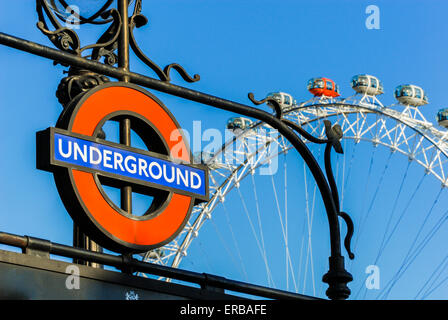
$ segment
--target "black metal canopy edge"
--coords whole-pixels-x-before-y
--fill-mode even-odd
[[[276,289],[261,286],[229,279],[205,273],[199,273],[181,269],[173,268],[137,260],[125,255],[114,255],[96,252],[55,243],[47,240],[26,236],[22,236],[0,232],[0,243],[11,246],[21,248],[23,252],[27,249],[60,256],[76,259],[82,259],[101,264],[115,267],[121,270],[125,270],[132,272],[142,272],[155,275],[198,284],[202,287],[213,287],[273,299],[315,300],[319,300],[318,298]]]
[[[339,211],[339,200],[337,194],[337,190],[331,168],[329,152],[332,146],[338,152],[343,152],[338,141],[342,136],[340,132],[327,121],[326,126],[327,140],[313,139],[299,126],[291,124],[282,119],[282,111],[276,100],[268,99],[258,101],[253,98],[253,94],[249,94],[249,99],[257,105],[270,101],[276,111],[276,116],[262,110],[183,87],[172,84],[167,81],[158,80],[137,73],[131,72],[126,68],[116,68],[112,66],[83,58],[77,55],[48,47],[40,44],[19,38],[0,32],[0,44],[52,60],[69,66],[91,71],[117,79],[127,79],[132,83],[206,105],[236,113],[260,120],[272,126],[292,144],[302,157],[308,166],[319,188],[325,206],[329,224],[331,255],[329,259],[329,270],[322,280],[330,285],[326,295],[332,299],[346,299],[350,294],[350,290],[346,284],[352,280],[351,274],[346,271],[344,265],[344,258],[341,254],[341,247],[339,217],[342,217],[347,224],[348,230],[345,240],[345,245],[350,258],[354,258],[350,248],[350,239],[353,232],[353,225],[348,215]],[[294,131],[311,141],[318,143],[327,143],[327,150],[325,159],[326,177],[313,155],[301,139]]]

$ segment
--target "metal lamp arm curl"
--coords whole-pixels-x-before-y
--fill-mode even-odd
[[[130,18],[129,29],[129,33],[130,45],[136,56],[156,73],[160,80],[164,81],[169,82],[171,81],[170,74],[171,69],[174,69],[180,74],[184,81],[192,83],[200,80],[200,76],[196,74],[192,77],[188,74],[182,66],[176,63],[172,63],[166,66],[163,70],[153,61],[146,55],[143,52],[139,47],[135,39],[134,32],[133,33],[134,27],[139,28],[147,24],[148,20],[145,16],[140,13],[141,9],[141,0],[137,0],[135,8],[133,15]]]

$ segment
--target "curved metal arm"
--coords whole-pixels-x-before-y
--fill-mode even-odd
[[[283,111],[280,105],[277,100],[273,99],[274,98],[267,97],[261,100],[259,100],[255,99],[254,95],[251,91],[249,94],[248,92],[248,97],[251,101],[253,103],[256,105],[260,105],[264,103],[269,103],[273,106],[275,113],[276,117],[281,120],[283,116]]]
[[[340,139],[341,140],[343,136],[343,132],[339,124],[337,124],[333,126],[331,126],[331,122],[328,120],[324,120],[325,130],[328,139],[328,143],[332,145],[337,153],[343,154],[343,149],[340,143]]]
[[[235,112],[251,117],[253,117],[265,122],[277,130],[289,141],[302,157],[309,168],[317,184],[322,196],[325,205],[330,226],[331,250],[333,255],[340,255],[340,240],[338,218],[338,211],[336,208],[332,195],[331,190],[327,182],[326,178],[314,156],[305,144],[283,120],[259,109],[249,108],[246,106],[238,107],[234,106],[228,110]],[[280,109],[280,105],[274,99],[266,98],[262,100],[255,100],[251,92],[248,97],[257,104],[261,104],[268,101],[275,101],[274,106],[279,106],[274,109]],[[281,114],[281,110],[277,110],[277,115]]]
[[[100,48],[109,49],[107,48],[114,45],[117,41],[122,26],[122,22],[121,17],[117,9],[112,9],[102,14],[104,18],[111,16],[113,19],[113,23],[106,31],[98,40],[96,44],[87,45],[79,50],[80,53],[86,50],[90,49],[94,49],[92,54],[92,58],[96,60],[99,55],[98,53]]]
[[[305,138],[311,142],[319,144],[329,143],[329,140],[327,139],[320,139],[315,137],[302,128],[302,127],[291,121],[286,119],[281,120],[288,125],[290,127],[296,131],[300,134]]]
[[[184,68],[179,63],[173,63],[169,64],[162,69],[146,55],[143,52],[139,47],[135,39],[133,31],[135,27],[139,28],[147,24],[148,20],[145,16],[141,14],[142,4],[142,0],[135,0],[134,10],[131,17],[121,17],[120,12],[115,9],[105,10],[112,4],[113,0],[107,0],[98,11],[91,16],[87,18],[74,12],[74,16],[79,20],[79,24],[103,24],[112,22],[111,26],[106,30],[96,43],[85,46],[81,48],[79,37],[73,29],[67,28],[62,26],[58,19],[63,20],[64,16],[52,10],[46,1],[42,0],[37,0],[36,3],[39,21],[37,26],[50,40],[58,49],[75,54],[80,56],[82,52],[91,49],[93,53],[85,57],[97,61],[102,57],[106,57],[105,63],[111,65],[117,63],[117,56],[114,52],[118,46],[118,40],[122,28],[126,28],[126,32],[129,36],[129,43],[124,44],[126,46],[129,44],[138,58],[155,72],[161,81],[171,82],[170,74],[172,69],[177,71],[184,81],[192,83],[200,80],[200,76],[197,74],[190,76]],[[70,6],[63,0],[59,0],[61,4],[66,10]],[[52,31],[48,28],[47,19],[56,30]],[[128,27],[125,27],[127,21],[129,21]],[[97,21],[100,16],[103,20]]]
[[[188,74],[183,67],[176,63],[173,63],[168,65],[164,68],[164,72],[167,78],[166,82],[167,81],[171,81],[170,74],[171,69],[174,69],[180,74],[184,81],[192,83],[192,82],[196,82],[200,80],[200,76],[197,74],[196,74],[192,77],[189,75]]]
[[[114,0],[107,0],[99,10],[91,16],[87,18],[83,17],[83,16],[76,13],[77,12],[72,13],[77,17],[75,18],[79,19],[80,24],[90,23],[93,24],[102,24],[110,22],[110,21],[107,16],[102,16],[102,15],[107,8],[112,4]],[[66,10],[70,7],[65,0],[60,0],[60,3],[63,5]],[[103,21],[95,21],[95,19],[100,16],[105,20]],[[64,17],[58,17],[62,19]]]
[[[340,141],[343,136],[343,132],[341,128],[338,124],[331,126],[331,122],[327,120],[324,120],[326,134],[328,138],[328,142],[325,151],[325,165],[327,176],[332,193],[334,201],[340,216],[343,218],[347,226],[347,232],[346,236],[344,240],[344,245],[348,254],[350,259],[354,259],[354,255],[351,250],[351,240],[354,230],[353,222],[348,214],[340,211],[339,203],[339,199],[337,187],[334,177],[331,165],[331,148],[333,147],[337,153],[343,153],[343,150]]]
[[[353,260],[355,256],[351,250],[351,241],[354,231],[354,227],[353,222],[351,218],[348,214],[344,212],[340,212],[338,216],[342,217],[345,222],[347,227],[347,231],[346,236],[344,239],[344,245],[347,252],[349,256],[349,258]]]
[[[133,31],[134,27],[140,28],[140,27],[145,25],[148,21],[146,17],[140,14],[138,9],[138,11],[134,13],[130,19],[129,30],[129,35],[130,45],[136,56],[156,73],[160,80],[164,81],[168,80],[166,75],[162,69],[148,57],[144,54],[137,44],[134,35]]]
[[[275,116],[294,130],[311,142],[321,144],[330,142],[329,140],[317,138],[310,134],[300,126],[293,122],[289,120],[283,118],[283,111],[278,101],[273,98],[268,97],[262,100],[256,100],[253,93],[249,93],[248,96],[251,101],[256,105],[260,105],[264,103],[270,103],[273,107],[275,112]]]

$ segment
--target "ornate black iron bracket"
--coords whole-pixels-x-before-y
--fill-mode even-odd
[[[176,70],[185,82],[195,82],[200,80],[200,76],[196,74],[192,77],[188,74],[182,66],[176,63],[172,63],[166,66],[162,69],[146,55],[143,52],[139,47],[135,39],[134,32],[134,28],[139,28],[147,24],[148,20],[145,16],[141,14],[142,4],[142,0],[136,0],[134,4],[134,9],[131,17],[122,17],[119,11],[115,9],[108,9],[114,0],[109,0],[94,14],[89,19],[82,16],[75,12],[73,12],[74,17],[79,25],[88,23],[101,25],[110,23],[109,27],[98,40],[97,43],[82,47],[78,36],[74,29],[62,26],[61,22],[65,21],[66,17],[50,6],[48,2],[44,0],[37,0],[37,9],[39,21],[36,25],[42,33],[47,36],[52,43],[60,50],[80,56],[94,61],[98,61],[104,57],[104,63],[112,66],[118,63],[117,53],[119,38],[124,19],[129,20],[127,31],[130,46],[138,58],[156,73],[160,80],[167,82],[171,81],[170,73],[172,69]],[[65,11],[71,8],[64,0],[59,0],[60,5]],[[55,30],[51,31],[49,27],[49,22]],[[84,52],[88,52],[90,49],[91,53],[87,55],[83,55]],[[55,61],[55,63],[60,63],[60,61]],[[74,74],[72,69],[71,73]]]

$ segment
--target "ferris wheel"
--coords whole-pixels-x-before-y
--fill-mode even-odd
[[[426,120],[419,108],[428,103],[424,90],[418,86],[409,84],[398,86],[394,92],[397,104],[384,106],[378,97],[385,92],[380,79],[370,75],[356,75],[350,82],[356,94],[342,99],[337,83],[327,78],[314,78],[309,81],[307,87],[314,97],[298,104],[290,94],[279,92],[268,94],[281,105],[286,119],[299,125],[316,137],[325,138],[325,120],[339,124],[343,132],[342,146],[344,153],[336,155],[332,164],[341,198],[341,208],[352,216],[355,224],[353,248],[356,258],[348,263],[347,270],[354,275],[355,281],[349,284],[352,299],[415,299],[438,298],[448,291],[448,251],[444,246],[447,236],[445,223],[448,218],[448,212],[443,202],[448,184],[448,130],[448,110],[440,110],[437,116],[439,128]],[[210,200],[194,207],[190,220],[176,239],[163,247],[144,254],[144,260],[174,267],[195,267],[195,261],[201,260],[210,266],[211,272],[217,274],[222,270],[230,271],[233,278],[325,298],[325,289],[320,277],[325,273],[327,266],[328,238],[324,210],[313,179],[304,162],[293,152],[290,144],[270,126],[244,117],[236,117],[228,120],[225,128],[234,134],[217,150],[205,151],[195,154],[196,161],[207,164],[210,170]],[[316,158],[322,160],[320,146],[309,146]],[[210,239],[216,240],[208,248]]]

